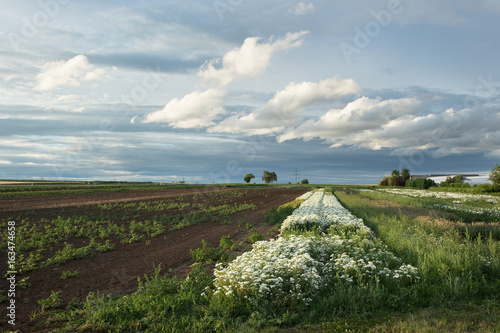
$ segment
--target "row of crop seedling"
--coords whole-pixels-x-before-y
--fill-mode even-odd
[[[43,218],[38,222],[27,220],[22,220],[17,233],[16,242],[17,254],[16,266],[18,273],[26,273],[42,267],[49,267],[57,265],[72,259],[76,259],[102,252],[112,250],[113,246],[109,241],[115,239],[123,243],[134,243],[151,239],[170,230],[177,230],[192,225],[209,221],[228,222],[230,214],[257,208],[252,204],[224,204],[216,206],[207,206],[205,210],[198,210],[170,215],[163,214],[155,215],[153,219],[143,220],[132,220],[125,224],[118,224],[110,220],[97,220],[84,216],[65,218],[47,219]],[[52,248],[73,238],[86,238],[91,240],[90,245],[75,249],[70,243],[62,251],[54,252]],[[4,230],[0,244],[0,248],[7,248],[7,233],[6,222],[1,222],[0,227]],[[104,240],[106,244],[98,244],[97,239]]]
[[[247,306],[257,306],[268,303],[278,307],[303,306],[310,303],[324,290],[329,290],[337,284],[354,285],[365,288],[369,285],[400,286],[408,285],[419,279],[416,268],[403,263],[386,248],[362,222],[343,207],[333,195],[320,190],[316,192],[310,192],[299,198],[306,199],[282,224],[279,238],[266,241],[255,242],[252,250],[243,254],[228,264],[217,264],[214,273],[214,289],[208,289],[204,292],[234,307]]]

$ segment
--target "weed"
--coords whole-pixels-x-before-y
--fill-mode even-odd
[[[228,258],[228,255],[224,251],[224,249],[212,247],[209,247],[207,242],[204,240],[202,240],[202,246],[194,250],[190,250],[190,254],[194,262],[205,263],[211,264],[220,260],[224,260]]]
[[[60,279],[65,279],[73,277],[77,277],[79,276],[79,272],[76,270],[74,271],[64,271],[61,276]]]
[[[56,292],[55,291],[51,291],[51,295],[47,298],[46,299],[38,300],[37,302],[42,308],[42,312],[43,312],[47,309],[53,309],[58,307],[61,306],[62,302],[60,298],[60,290]]]

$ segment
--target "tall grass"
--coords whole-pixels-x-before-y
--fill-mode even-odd
[[[397,255],[407,262],[417,267],[422,281],[416,286],[416,297],[413,301],[415,306],[445,305],[454,302],[479,301],[485,299],[496,299],[500,294],[500,242],[491,238],[478,237],[473,240],[468,235],[462,236],[454,228],[445,229],[424,223],[417,219],[403,214],[388,215],[380,208],[367,206],[366,201],[358,195],[348,194],[342,191],[336,191],[336,195],[341,203],[359,217],[363,218],[366,224],[373,229],[381,240]]]

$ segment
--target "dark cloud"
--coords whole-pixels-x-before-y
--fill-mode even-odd
[[[180,73],[184,73],[195,72],[204,62],[209,56],[193,60],[186,60],[178,58],[173,58],[157,55],[153,55],[142,53],[112,53],[108,54],[93,54],[88,56],[89,60],[94,64],[109,66],[117,66],[117,67],[133,69],[144,70],[149,67],[157,72]]]

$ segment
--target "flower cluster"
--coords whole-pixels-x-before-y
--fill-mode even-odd
[[[310,198],[315,192],[314,191],[310,191],[306,193],[305,193],[302,195],[296,198],[296,200],[306,200]]]
[[[276,301],[283,304],[292,301],[300,301],[309,302],[312,296],[322,283],[318,258],[313,258],[311,254],[315,243],[313,239],[301,236],[293,236],[287,239],[280,237],[274,240],[255,242],[252,251],[243,254],[230,263],[225,269],[221,264],[217,264],[215,271],[215,278],[214,285],[216,289],[215,294],[223,293],[227,297],[243,298],[253,302],[262,299],[266,299],[270,301]]]
[[[493,196],[489,195],[479,194],[474,194],[454,192],[442,192],[411,189],[382,189],[379,191],[389,192],[387,193],[412,197],[433,197],[441,199],[451,199],[455,200],[454,203],[461,203],[469,201],[475,201],[480,202],[482,201],[494,204],[500,203],[500,197]]]
[[[496,207],[492,208],[470,207],[464,207],[463,205],[459,204],[448,205],[440,204],[435,204],[435,207],[440,208],[446,209],[457,210],[475,214],[487,214],[493,216],[500,217],[500,208]]]
[[[310,230],[315,227],[319,228],[324,232],[332,225],[343,223],[355,224],[360,227],[364,226],[363,222],[341,206],[341,205],[331,193],[326,193],[323,191],[319,191],[315,192],[307,192],[311,194],[307,200],[289,216],[283,222],[280,230],[282,234],[287,230],[293,229],[304,230]]]
[[[332,194],[320,191],[310,193],[308,199],[287,218],[282,225],[280,237],[273,240],[256,242],[252,250],[241,255],[225,267],[219,263],[215,268],[214,294],[224,298],[247,301],[257,305],[260,300],[268,300],[278,304],[309,303],[320,288],[337,283],[362,284],[375,280],[385,283],[408,283],[418,278],[416,268],[404,264],[376,239],[372,231],[342,206]]]

